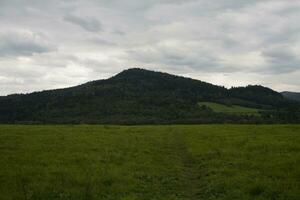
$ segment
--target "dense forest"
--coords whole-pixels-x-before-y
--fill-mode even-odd
[[[237,87],[229,89],[193,79],[157,72],[136,68],[126,70],[108,79],[89,82],[85,84],[74,87],[64,89],[36,92],[29,94],[17,94],[0,97],[0,123],[76,123],[119,124],[153,124],[176,123],[300,123],[300,103],[286,98],[281,94],[263,86],[257,86]],[[221,113],[215,112],[210,108],[205,106],[199,106],[198,103],[203,101],[208,102],[215,102],[229,106],[236,105],[260,109],[259,115]]]
[[[300,93],[295,92],[291,92],[285,91],[286,92],[281,92],[282,95],[287,98],[290,99],[297,101],[299,101],[300,103]]]

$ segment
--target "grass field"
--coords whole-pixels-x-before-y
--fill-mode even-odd
[[[1,125],[0,130],[0,200],[52,200],[57,199],[80,200],[102,199],[109,200],[173,200],[224,199],[231,200],[235,199],[244,200],[261,199],[300,200],[300,125],[217,125],[131,126],[90,126],[86,125],[76,126],[19,126]]]
[[[201,102],[200,101],[199,106],[206,106],[210,108],[215,112],[227,113],[236,114],[249,114],[258,115],[259,109],[244,107],[236,105],[229,106],[217,103],[211,102]]]

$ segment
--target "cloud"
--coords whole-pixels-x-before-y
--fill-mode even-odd
[[[143,46],[136,49],[130,50],[127,52],[130,59],[143,63],[151,64],[156,66],[160,65],[167,66],[170,68],[176,68],[176,67],[196,70],[209,71],[219,71],[219,70],[223,71],[222,66],[218,64],[220,62],[219,58],[203,49],[201,49],[201,44],[195,45],[199,47],[198,49],[193,45],[186,44],[181,41],[175,41],[166,41],[163,43],[159,43],[155,45],[147,46]]]
[[[265,58],[268,63],[266,67],[271,71],[275,73],[283,73],[292,72],[296,71],[300,69],[300,54],[297,55],[294,51],[287,46],[282,46],[278,47],[275,47],[268,49],[263,52],[263,54]]]
[[[31,56],[34,54],[38,54],[52,51],[55,49],[54,46],[46,42],[45,38],[38,34],[36,34],[30,31],[9,31],[7,32],[0,32],[0,57],[13,56]]]
[[[102,31],[102,25],[100,21],[94,18],[83,18],[78,16],[72,15],[66,15],[65,17],[64,15],[64,20],[68,21],[69,22],[79,26],[87,31],[92,32],[97,32]]]
[[[106,78],[124,69],[131,67],[142,67],[155,70],[184,75],[214,83],[229,86],[234,85],[263,84],[277,90],[300,90],[300,79],[296,78],[300,70],[300,2],[296,0],[283,1],[279,0],[220,0],[216,1],[198,0],[149,0],[145,1],[135,0],[128,1],[120,0],[69,0],[65,1],[57,0],[47,1],[29,0],[25,1],[13,0],[0,0],[0,70],[1,94],[7,94],[16,91],[31,91],[50,88],[69,86],[95,79]]]
[[[117,44],[113,42],[97,37],[94,37],[90,38],[90,41],[95,44],[97,45],[106,46],[116,46]]]

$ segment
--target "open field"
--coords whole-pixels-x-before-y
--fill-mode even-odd
[[[73,126],[25,126],[1,125],[0,130],[0,200],[70,199],[83,200],[94,199],[117,200],[157,200],[240,199],[266,199],[295,200],[300,199],[300,125],[212,125],[128,126],[91,126],[87,125]]]
[[[229,106],[217,103],[211,102],[200,102],[199,105],[202,106],[206,106],[210,108],[215,112],[225,113],[236,114],[249,114],[258,115],[260,110],[259,109],[251,108],[235,105]]]

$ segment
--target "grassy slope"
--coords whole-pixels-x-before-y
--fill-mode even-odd
[[[199,104],[200,106],[204,105],[210,108],[215,112],[229,113],[236,114],[258,114],[259,109],[244,107],[236,105],[228,106],[222,104],[210,102],[200,102]]]
[[[135,126],[131,127],[121,126],[0,126],[0,199],[101,199],[126,200],[159,199],[163,200],[212,199],[284,199],[295,200],[300,198],[300,125],[253,126],[233,125],[204,125],[202,126]]]

